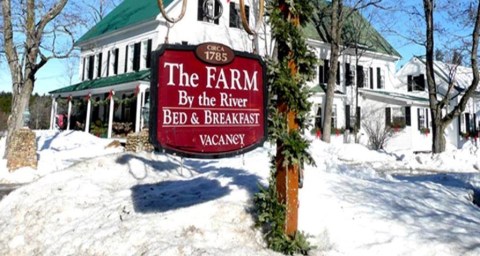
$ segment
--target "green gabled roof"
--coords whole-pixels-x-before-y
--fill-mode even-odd
[[[151,73],[149,69],[148,70],[144,70],[136,72],[132,72],[110,77],[106,77],[100,78],[93,80],[84,81],[80,83],[73,85],[65,87],[49,92],[49,94],[57,94],[64,93],[81,91],[101,88],[121,84],[123,84],[135,81],[150,81],[150,75]]]
[[[99,36],[107,34],[120,29],[154,19],[160,12],[157,2],[157,0],[125,0],[113,10],[105,17],[79,39],[76,41],[76,45]],[[164,6],[167,7],[174,0],[163,0]]]
[[[388,42],[358,11],[354,11],[344,23],[342,31],[342,45],[358,45],[369,51],[400,57],[401,56]],[[328,12],[331,4],[323,1],[319,1],[318,14],[314,16],[312,22],[308,23],[304,29],[305,34],[308,38],[329,43],[331,42],[330,29],[330,16]],[[351,8],[344,7],[344,12],[350,12]]]

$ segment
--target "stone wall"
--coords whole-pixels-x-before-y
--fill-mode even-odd
[[[10,172],[23,167],[30,167],[36,169],[38,160],[36,155],[37,150],[36,135],[31,129],[23,128],[18,130],[13,133],[12,138],[11,147],[7,156],[7,167]]]
[[[154,147],[153,146],[149,141],[149,134],[148,129],[144,129],[139,133],[131,133],[127,135],[127,139],[125,147],[125,151],[134,152],[138,152],[143,151],[150,152],[154,151]]]

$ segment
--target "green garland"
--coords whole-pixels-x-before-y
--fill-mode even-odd
[[[276,40],[279,60],[268,60],[268,78],[270,99],[269,104],[269,140],[277,145],[282,145],[279,149],[283,156],[282,166],[286,167],[294,165],[302,166],[306,164],[315,165],[314,160],[308,152],[310,142],[301,135],[309,127],[308,114],[312,105],[308,100],[311,91],[305,86],[307,82],[313,80],[315,75],[315,67],[318,61],[315,55],[309,49],[301,29],[287,19],[281,9],[281,1],[267,1],[267,13],[273,38]],[[288,237],[284,233],[283,226],[285,222],[285,206],[277,201],[275,156],[271,158],[271,175],[268,189],[261,188],[260,192],[255,195],[254,200],[258,216],[257,223],[263,227],[269,248],[288,254],[298,253],[307,254],[311,248],[303,233],[299,232],[292,237]],[[311,18],[315,9],[310,0],[284,0],[283,11],[286,7],[295,16],[299,17],[301,26],[305,25]],[[287,118],[286,113],[277,110],[279,105],[285,105],[289,111],[294,111],[299,129],[288,131]],[[297,70],[293,76],[289,65],[293,61]]]
[[[133,95],[133,96],[122,99],[112,96],[116,104],[129,104],[137,99],[137,95]],[[91,101],[92,106],[96,107],[97,106],[106,105],[110,103],[110,99],[108,98],[96,100],[92,98],[88,99]],[[80,106],[87,103],[87,98],[81,98],[77,99],[73,98],[69,101],[71,101],[73,106]],[[68,98],[64,98],[66,99],[57,99],[57,103],[61,105],[67,105],[69,100]]]

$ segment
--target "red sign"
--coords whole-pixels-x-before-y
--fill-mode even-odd
[[[159,51],[155,52],[151,88],[151,117],[150,122],[151,140],[156,148],[173,152],[181,155],[194,157],[217,158],[242,153],[253,149],[262,144],[266,138],[266,107],[265,66],[261,58],[255,55],[233,51],[227,46],[215,43],[208,43],[197,46],[164,45]]]

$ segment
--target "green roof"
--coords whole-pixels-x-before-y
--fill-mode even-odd
[[[110,33],[129,26],[155,19],[160,12],[158,5],[156,0],[125,0],[113,10],[98,23],[80,38],[76,41],[76,45],[99,36]],[[174,0],[163,0],[165,8]]]
[[[346,45],[357,45],[367,50],[398,57],[402,57],[386,40],[358,11],[354,11],[343,24],[342,35],[342,40],[341,44]],[[330,3],[319,1],[318,12],[314,17],[312,22],[308,23],[304,29],[305,34],[308,38],[325,42],[331,42],[330,29],[330,15],[328,12],[330,7]],[[350,11],[351,9],[344,7],[344,12]]]
[[[73,85],[65,87],[49,92],[51,94],[57,94],[64,93],[81,91],[101,88],[110,86],[114,85],[123,84],[135,81],[150,81],[150,69],[136,72],[132,72],[110,77],[105,77],[92,80],[84,81],[80,83]]]

